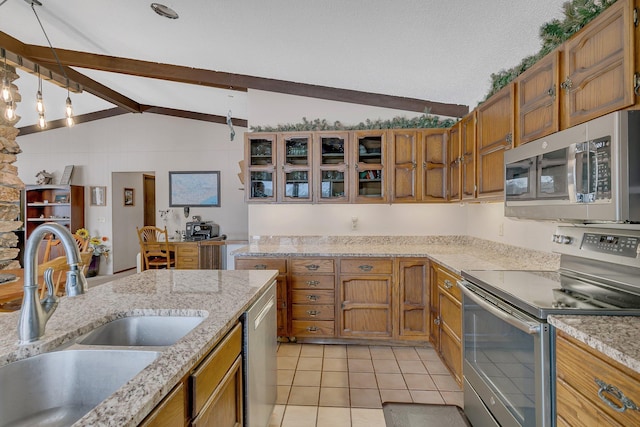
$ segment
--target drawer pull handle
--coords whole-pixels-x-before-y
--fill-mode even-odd
[[[267,269],[267,265],[263,264],[256,264],[255,266],[254,264],[254,269],[259,270],[265,270]]]
[[[311,287],[316,287],[320,282],[316,280],[308,280],[310,281],[306,281],[306,284]]]
[[[307,295],[307,299],[311,301],[317,301],[318,297],[317,295]]]
[[[358,267],[361,271],[366,272],[370,272],[373,268],[373,266],[369,265],[361,265]]]
[[[309,316],[314,317],[320,314],[320,311],[314,310],[308,310],[307,312]]]
[[[318,270],[320,266],[315,264],[309,264],[311,265],[306,265],[307,270],[314,271]]]
[[[450,280],[446,279],[444,281],[444,285],[446,289],[451,289],[453,286],[452,282]]]
[[[317,332],[318,330],[318,328],[314,326],[311,326],[306,328],[306,330],[309,332]]]
[[[637,410],[636,411],[640,410],[636,404],[622,393],[623,392],[613,385],[607,384],[603,381],[595,377],[596,384],[600,387],[598,391],[598,395],[603,402],[613,409],[618,412],[623,412],[627,409]],[[617,404],[603,394],[607,393],[611,395],[622,403],[622,405]]]

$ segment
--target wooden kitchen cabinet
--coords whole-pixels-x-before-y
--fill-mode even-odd
[[[433,284],[431,316],[433,322],[432,326],[432,344],[460,386],[462,386],[462,296],[456,282],[461,278],[439,264],[431,263],[431,280]]]
[[[313,176],[313,152],[312,148],[313,138],[311,133],[283,133],[278,135],[278,161],[277,165],[278,185],[276,200],[282,202],[303,202],[310,203],[312,200]]]
[[[634,90],[634,56],[635,45],[634,0],[619,0],[563,44],[563,67],[561,73],[562,113],[561,128],[567,128],[603,115],[632,105],[635,101]]]
[[[404,129],[389,131],[391,189],[390,193],[393,202],[441,202],[447,200],[446,190],[447,186],[447,155],[448,129],[432,129],[416,130]]]
[[[340,262],[339,289],[340,309],[339,323],[340,337],[369,338],[391,338],[393,334],[392,319],[393,259],[359,258],[342,258]]]
[[[383,130],[369,130],[367,131],[357,131],[353,132],[353,142],[351,152],[354,163],[354,168],[351,168],[352,176],[351,200],[356,203],[385,203],[389,201],[388,178],[388,171],[384,168],[387,163],[387,131]]]
[[[277,148],[276,144],[277,138],[277,134],[273,133],[245,133],[245,175],[244,179],[245,187],[245,200],[248,202],[252,201],[271,202],[276,202],[276,176]]]
[[[421,201],[426,202],[446,202],[448,199],[447,193],[448,181],[448,159],[447,155],[449,142],[449,129],[426,129],[421,132],[422,142],[422,178],[419,182],[418,192],[421,196]]]
[[[415,202],[419,200],[419,192],[418,187],[420,180],[418,176],[421,166],[421,155],[420,132],[412,129],[402,129],[389,131],[390,147],[390,173],[392,202]]]
[[[289,299],[288,294],[288,281],[287,258],[273,258],[257,256],[258,257],[236,257],[235,262],[235,270],[278,270],[278,275],[276,279],[277,305],[277,335],[280,337],[287,337],[290,331],[289,322],[289,312],[288,303]]]
[[[291,305],[292,309],[291,318],[291,336],[296,337],[335,337],[335,263],[333,259],[304,257],[290,259],[291,273]]]
[[[351,174],[349,172],[351,153],[350,135],[349,132],[314,132],[314,159],[315,163],[314,170],[317,174],[314,178],[313,198],[315,202],[322,203],[345,203],[350,201],[350,194],[349,194]]]
[[[462,171],[460,159],[461,155],[461,142],[460,142],[462,122],[458,121],[455,125],[450,128],[449,135],[448,154],[447,158],[448,166],[448,199],[451,201],[461,201],[461,187]]]
[[[483,199],[502,200],[504,195],[504,152],[512,147],[514,123],[514,85],[511,84],[501,90],[479,106],[477,110],[477,149],[476,153],[477,187],[476,198]]]
[[[516,106],[515,110],[516,124],[516,137],[514,143],[517,146],[551,134],[560,130],[560,51],[556,50],[546,56],[516,79],[515,84]]]
[[[476,164],[475,160],[476,148],[476,109],[451,128],[449,143],[449,175],[450,177],[449,188],[450,201],[458,201],[472,199],[476,198]]]
[[[640,411],[629,406],[640,406],[640,390],[638,386],[640,379],[640,374],[624,366],[605,355],[574,339],[560,330],[556,337],[556,361],[557,379],[556,384],[557,396],[556,401],[558,425],[573,426],[623,426],[640,425]],[[629,399],[626,407],[623,402],[623,398]]]
[[[418,340],[428,340],[430,332],[429,314],[430,310],[430,282],[429,261],[424,258],[400,258],[396,259],[397,267],[397,299],[398,313],[394,316],[397,320],[397,335],[399,339]]]
[[[176,263],[176,269],[219,269],[223,268],[222,261],[222,252],[225,242],[218,240],[203,240],[201,241],[194,241],[172,242],[169,247],[173,249]]]
[[[139,425],[141,427],[239,427],[243,424],[242,356],[241,352],[242,336],[242,325],[238,322],[191,370]]]

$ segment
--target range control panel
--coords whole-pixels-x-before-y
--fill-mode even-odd
[[[596,252],[605,253],[634,258],[638,255],[638,247],[640,239],[635,237],[611,234],[588,233],[588,232],[583,235],[581,249]]]

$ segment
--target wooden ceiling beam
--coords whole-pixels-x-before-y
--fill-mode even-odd
[[[133,100],[113,90],[66,66],[63,66],[68,79],[81,85],[82,89],[119,107],[129,112],[137,113],[141,112],[140,104]],[[46,60],[41,60],[31,57],[29,53],[31,45],[25,44],[3,32],[0,32],[0,46],[7,51],[24,58],[32,62],[50,70],[60,69],[50,50],[50,58]]]
[[[55,49],[62,65],[78,67],[164,80],[246,92],[248,88],[260,90],[366,105],[420,112],[428,111],[432,114],[454,117],[462,117],[470,111],[467,105],[439,103],[431,101],[322,86],[231,73],[116,57],[62,49]],[[50,50],[45,47],[29,45],[28,50],[30,56],[44,62],[49,62],[54,59]]]

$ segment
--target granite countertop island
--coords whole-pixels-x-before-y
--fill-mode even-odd
[[[126,384],[77,422],[73,426],[136,426],[189,371],[198,360],[231,329],[243,312],[260,297],[277,275],[277,271],[171,270],[150,270],[88,289],[86,294],[71,298],[63,297],[47,324],[45,334],[39,341],[24,345],[18,345],[17,326],[20,312],[0,315],[0,366],[24,358],[49,351],[78,337],[109,321],[132,315],[145,315],[204,316],[203,322],[177,343],[164,349],[157,359]]]

